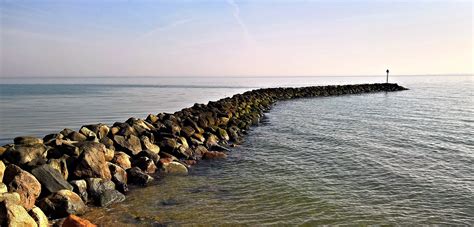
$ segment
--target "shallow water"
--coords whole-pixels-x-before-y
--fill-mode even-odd
[[[125,202],[103,209],[93,209],[85,216],[99,224],[133,224],[152,225],[157,223],[172,224],[331,224],[448,224],[474,225],[474,109],[472,97],[473,77],[397,77],[395,81],[411,90],[398,92],[291,100],[280,102],[268,113],[259,126],[252,129],[242,145],[232,150],[227,159],[209,162],[204,160],[191,169],[190,176],[164,176],[151,187],[133,189]],[[79,108],[73,113],[82,116],[92,115],[92,119],[124,120],[128,116],[145,116],[150,107],[171,112],[200,101],[214,99],[249,89],[248,83],[258,87],[334,83],[350,83],[351,78],[258,79],[254,84],[234,78],[236,82],[230,84],[232,88],[206,87],[184,88],[123,86],[105,89],[105,100],[115,100],[117,93],[126,92],[122,102],[106,102],[101,105]],[[85,86],[65,96],[61,92],[52,96],[64,102],[71,98],[82,99],[80,94],[93,94],[86,103],[100,100],[100,95],[83,91],[91,86]],[[48,124],[47,111],[29,115],[43,124]],[[1,114],[2,129],[13,121],[22,126],[22,121]],[[2,92],[2,114],[6,113],[5,102],[17,108],[22,105],[13,104]],[[15,125],[16,133],[27,133],[21,128],[36,127],[26,125],[21,127]],[[36,106],[25,106],[25,111],[35,112]],[[357,78],[355,83],[363,80],[373,82],[374,78]],[[63,119],[55,119],[51,124],[57,127]],[[13,135],[1,131],[2,139]],[[53,102],[40,96],[38,102]],[[179,100],[169,105],[167,98]],[[174,90],[182,95],[168,96]],[[69,124],[78,127],[77,119]],[[102,92],[105,87],[97,85]],[[51,111],[56,117],[58,111]]]

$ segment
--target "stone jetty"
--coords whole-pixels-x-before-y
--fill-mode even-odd
[[[51,224],[58,226],[95,226],[90,222],[79,217],[91,206],[105,207],[124,200],[130,184],[142,186],[146,186],[166,174],[187,174],[189,169],[201,160],[225,158],[233,145],[241,143],[250,126],[257,125],[263,116],[277,101],[290,99],[407,90],[396,84],[369,84],[334,86],[319,86],[295,88],[270,88],[253,90],[206,104],[197,104],[172,114],[168,113],[151,114],[145,119],[131,118],[124,122],[117,122],[110,126],[105,124],[92,124],[82,126],[78,131],[67,129],[39,138],[26,136],[14,138],[13,143],[0,147],[0,226],[47,226]]]

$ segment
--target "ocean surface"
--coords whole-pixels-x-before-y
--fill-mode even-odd
[[[113,205],[105,209],[92,209],[85,216],[91,220],[102,225],[209,224],[241,224],[245,225],[278,224],[303,225],[331,224],[346,225],[425,224],[474,225],[474,103],[473,98],[474,76],[399,76],[390,80],[410,89],[400,92],[300,99],[278,102],[257,127],[252,128],[244,143],[232,150],[226,160],[202,161],[191,169],[189,176],[164,176],[149,187],[133,189],[123,203]],[[383,77],[375,77],[207,78],[33,78],[26,79],[0,78],[0,144],[10,143],[15,136],[26,135],[41,136],[67,128],[78,129],[81,125],[101,122],[111,124],[116,121],[124,121],[129,117],[145,118],[148,113],[173,112],[197,103],[204,103],[256,88],[282,86],[301,86],[385,82]]]

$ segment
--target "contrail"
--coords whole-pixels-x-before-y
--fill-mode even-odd
[[[245,24],[242,20],[240,16],[240,9],[238,5],[233,1],[235,0],[227,0],[227,2],[233,9],[233,15],[240,27],[241,27],[245,41],[248,43],[253,43],[253,40]]]

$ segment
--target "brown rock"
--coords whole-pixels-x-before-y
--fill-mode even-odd
[[[60,218],[68,216],[70,214],[79,214],[77,215],[83,214],[86,210],[86,206],[82,200],[77,194],[72,191],[68,190],[61,190],[39,201],[38,205],[45,213],[54,218]]]
[[[115,154],[114,150],[112,150],[107,148],[103,151],[105,151],[104,156],[104,157],[107,162],[111,162],[109,161],[113,160]]]
[[[113,137],[115,142],[121,150],[125,151],[126,152],[131,155],[135,155],[141,151],[142,150],[141,143],[140,139],[136,136],[132,134],[128,136],[122,136],[116,135]]]
[[[17,227],[17,226],[26,227],[36,227],[37,225],[35,221],[28,213],[25,208],[18,204],[13,201],[3,198],[0,197],[0,226]]]
[[[188,172],[188,171],[187,167],[180,163],[175,161],[173,161],[162,165],[162,168],[165,173],[174,174],[187,174]]]
[[[92,223],[88,220],[83,218],[81,218],[75,215],[69,215],[64,221],[62,225],[62,227],[96,227],[98,226]]]
[[[116,185],[116,189],[123,193],[129,192],[128,191],[128,187],[127,182],[128,176],[127,178],[127,173],[124,169],[119,166],[112,163],[108,163],[110,172],[111,172],[112,176],[112,180],[115,184]]]
[[[156,166],[153,161],[153,160],[147,157],[141,156],[143,157],[138,158],[134,163],[135,164],[133,165],[138,167],[146,173],[151,174],[156,172]]]
[[[3,178],[6,167],[2,160],[0,160],[0,182],[3,182]]]
[[[35,221],[38,226],[39,227],[47,227],[49,226],[48,219],[41,209],[40,208],[35,206],[29,212],[30,215]]]
[[[43,144],[43,140],[35,137],[27,136],[21,136],[23,137],[18,137],[14,138],[14,144],[17,145],[28,145]]]
[[[5,159],[11,163],[21,165],[27,164],[39,158],[45,158],[46,152],[46,146],[42,145],[44,144],[39,144],[25,145],[21,144],[8,147],[3,156]]]
[[[112,163],[116,164],[122,168],[126,170],[130,168],[131,168],[131,164],[130,157],[129,155],[123,152],[116,152],[114,157],[112,161]]]
[[[21,200],[21,204],[25,209],[30,210],[34,205],[37,199],[41,192],[41,185],[37,179],[31,174],[23,170],[19,167],[13,164],[7,166],[5,172],[4,181],[8,188],[10,192],[17,192],[20,196]]]
[[[160,151],[160,149],[158,145],[151,143],[148,137],[144,136],[141,137],[142,147],[145,149],[151,151],[155,153],[159,153]]]
[[[96,177],[104,179],[111,179],[111,175],[105,159],[105,155],[106,150],[105,145],[99,143],[93,142],[85,142],[80,145],[81,154],[77,160],[77,164],[74,170],[74,175],[79,178],[83,178]]]

